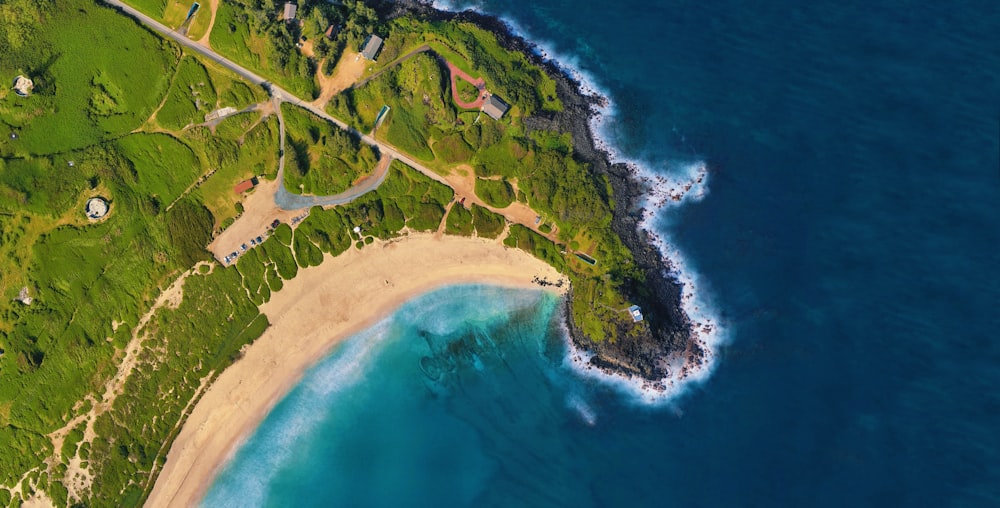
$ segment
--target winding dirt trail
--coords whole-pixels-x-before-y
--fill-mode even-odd
[[[66,438],[72,430],[84,424],[84,437],[81,443],[91,443],[96,436],[94,425],[97,417],[109,409],[123,389],[128,378],[136,367],[145,337],[145,328],[159,308],[178,308],[183,298],[183,286],[186,278],[204,265],[212,267],[210,263],[202,262],[182,274],[163,290],[149,310],[140,319],[136,327],[132,329],[132,338],[124,350],[124,356],[114,376],[104,384],[104,393],[98,398],[92,395],[86,398],[92,405],[89,411],[77,415],[60,428],[47,435],[53,445],[54,454],[45,460],[51,474],[60,461],[59,456]],[[83,461],[78,452],[71,459],[62,480],[69,491],[71,498],[80,499],[90,488],[93,477],[87,467],[83,467]],[[84,405],[82,400],[73,411],[77,410]],[[116,322],[112,324],[115,329],[119,326]]]
[[[219,5],[219,0],[210,0],[211,15],[209,24],[204,35],[199,39],[196,42],[207,47],[211,47],[210,40],[210,35],[214,27]]]

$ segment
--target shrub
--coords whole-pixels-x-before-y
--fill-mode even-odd
[[[179,200],[167,214],[167,228],[171,243],[174,245],[179,261],[183,267],[192,266],[199,261],[211,259],[205,247],[210,242],[215,222],[211,212],[191,197]]]
[[[467,209],[463,206],[455,203],[449,211],[447,216],[445,233],[449,234],[465,236],[471,236],[474,229],[473,224],[473,217],[472,212]]]
[[[302,232],[301,229],[295,231],[293,244],[296,260],[300,267],[305,268],[311,266],[317,266],[321,264],[323,260],[323,254],[321,250],[309,240],[306,234]]]
[[[489,238],[497,238],[503,230],[505,224],[505,220],[501,215],[494,213],[483,207],[473,204],[471,210],[476,231],[478,236]]]
[[[504,208],[512,204],[515,198],[514,192],[512,187],[506,180],[502,179],[497,180],[493,179],[480,179],[476,180],[475,189],[475,194],[487,204],[495,208]]]

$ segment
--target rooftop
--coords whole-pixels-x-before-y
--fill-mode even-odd
[[[509,110],[510,106],[496,95],[490,95],[482,107],[482,111],[495,120],[498,120]]]
[[[363,46],[361,54],[366,59],[374,62],[383,43],[383,39],[375,34],[371,34],[366,40]]]
[[[94,197],[89,199],[86,205],[86,214],[90,219],[95,220],[102,218],[108,213],[108,203],[102,197]]]
[[[31,92],[33,88],[33,81],[30,79],[22,75],[18,75],[15,79],[13,84],[14,92],[23,97],[27,97]]]
[[[635,323],[643,320],[643,318],[640,307],[636,305],[633,305],[628,309]]]
[[[257,178],[255,177],[243,181],[234,186],[234,191],[236,194],[240,194],[249,190],[253,188],[258,182]]]
[[[286,2],[284,5],[283,15],[283,19],[286,21],[294,20],[296,16],[297,8],[297,4],[290,2]]]

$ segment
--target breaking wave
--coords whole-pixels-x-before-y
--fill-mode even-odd
[[[704,354],[698,363],[680,357],[666,359],[670,374],[664,379],[654,382],[638,378],[629,378],[616,374],[608,374],[591,366],[588,353],[577,349],[568,339],[570,350],[567,360],[575,371],[587,377],[597,378],[632,396],[635,400],[658,405],[673,400],[691,387],[707,380],[714,368],[718,347],[726,341],[727,333],[720,322],[719,315],[692,265],[670,239],[667,215],[671,209],[702,201],[708,194],[709,169],[706,162],[699,160],[653,162],[630,157],[617,148],[611,126],[621,120],[611,93],[599,84],[599,80],[584,70],[577,55],[556,52],[553,43],[530,36],[514,19],[500,15],[501,19],[513,34],[531,41],[538,56],[559,68],[576,81],[582,93],[599,99],[590,122],[594,145],[607,153],[611,163],[624,163],[632,167],[639,178],[648,184],[649,192],[643,203],[644,217],[640,225],[657,246],[667,261],[669,275],[682,284],[682,308],[689,320],[691,336]],[[480,3],[445,0],[434,0],[434,7],[451,12],[474,8],[485,12]]]

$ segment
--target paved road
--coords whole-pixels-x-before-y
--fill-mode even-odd
[[[388,174],[388,170],[392,158],[383,158],[378,164],[373,175],[360,183],[341,193],[335,195],[319,196],[299,195],[288,191],[283,184],[279,186],[274,197],[276,205],[283,210],[297,210],[310,208],[314,206],[328,206],[341,205],[349,203],[366,193],[377,189],[385,179]]]
[[[121,10],[127,14],[135,18],[155,31],[204,56],[216,62],[257,85],[264,85],[268,81],[254,73],[219,55],[209,48],[203,46],[132,7],[118,0],[102,0],[106,3]]]
[[[283,178],[284,158],[284,123],[280,113],[280,102],[288,102],[303,108],[324,119],[360,137],[362,141],[377,148],[380,154],[399,160],[440,183],[449,185],[444,178],[392,146],[366,134],[361,133],[349,126],[343,121],[330,115],[326,111],[307,102],[232,61],[223,57],[211,49],[196,42],[177,32],[119,0],[102,0],[108,4],[117,8],[166,37],[199,54],[216,62],[247,80],[268,90],[271,94],[279,119],[279,128],[281,143],[278,178]],[[284,195],[280,199],[276,194],[276,202],[282,208],[291,210],[311,207],[317,204],[343,204],[377,187],[384,179],[384,175],[374,181],[365,183],[366,188],[353,189],[334,196],[322,196],[304,197],[287,192],[282,185],[277,194]]]

